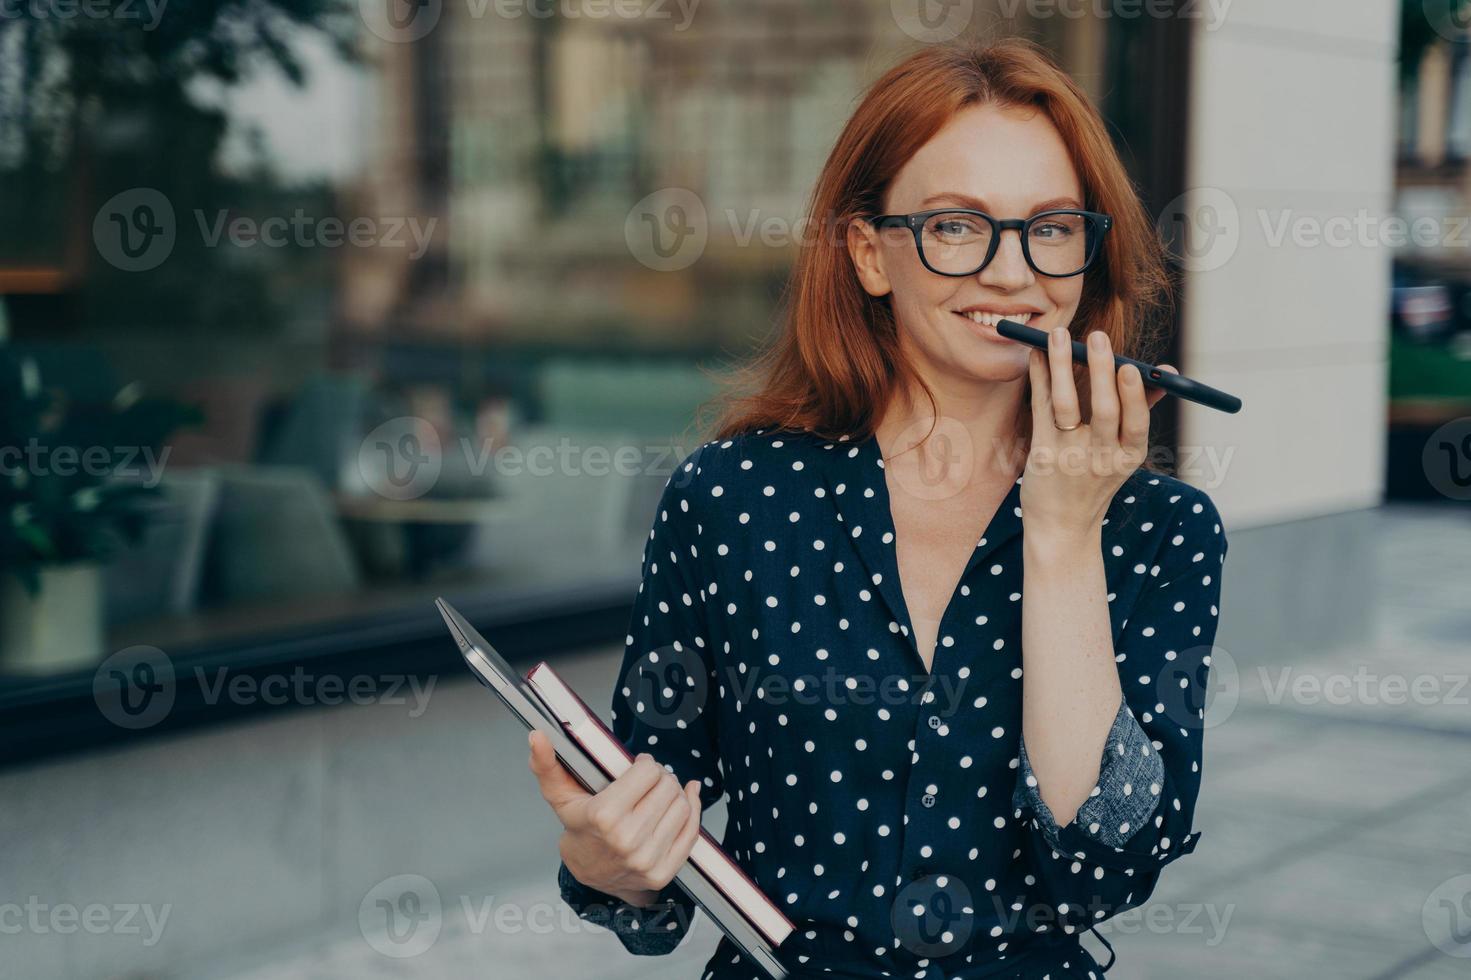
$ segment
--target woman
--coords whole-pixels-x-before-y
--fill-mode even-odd
[[[932,46],[895,67],[871,88],[844,130],[817,183],[813,212],[841,232],[804,244],[795,269],[789,327],[757,365],[757,392],[731,402],[721,426],[671,476],[654,522],[613,705],[614,731],[639,761],[604,792],[589,796],[557,764],[544,738],[532,737],[531,768],[563,826],[561,894],[584,917],[609,925],[633,953],[665,954],[681,941],[693,909],[670,881],[690,851],[703,807],[728,799],[727,849],[798,928],[779,950],[795,973],[859,977],[1097,977],[1104,971],[1079,942],[1082,932],[1150,897],[1163,866],[1194,849],[1205,682],[1227,540],[1207,494],[1146,467],[1149,411],[1162,394],[1112,362],[1113,351],[1148,357],[1143,328],[1166,286],[1158,242],[1094,107],[1035,45],[1010,40],[984,47]],[[993,322],[1004,316],[1050,332],[1047,354],[999,337]],[[760,976],[723,938],[705,978]],[[1071,338],[1087,339],[1087,364],[1072,363]]]

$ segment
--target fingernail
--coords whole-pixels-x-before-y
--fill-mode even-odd
[[[529,730],[527,735],[528,743],[528,747],[534,748],[533,731]]]
[[[1052,333],[1052,337],[1053,341],[1060,344],[1064,342],[1066,337],[1066,332],[1064,328],[1060,327],[1054,327]]]

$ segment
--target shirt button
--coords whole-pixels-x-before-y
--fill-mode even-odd
[[[922,804],[927,808],[934,807],[936,797],[930,793],[925,793],[921,800]]]
[[[932,729],[938,729],[942,723],[941,718],[937,715],[931,715],[928,719],[928,726]]]

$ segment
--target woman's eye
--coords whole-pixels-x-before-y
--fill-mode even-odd
[[[1053,241],[1064,239],[1073,233],[1073,229],[1063,224],[1049,222],[1035,226],[1032,230],[1032,238]]]
[[[962,237],[975,234],[977,230],[973,223],[962,220],[953,219],[939,222],[935,228],[939,234],[948,237]]]

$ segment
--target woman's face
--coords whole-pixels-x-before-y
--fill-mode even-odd
[[[987,313],[1023,322],[1044,331],[1070,324],[1080,299],[1084,276],[1053,278],[1036,274],[1024,260],[1019,232],[1003,232],[994,259],[978,273],[963,277],[940,276],[924,267],[908,228],[878,230],[857,222],[849,230],[849,246],[863,286],[873,296],[890,295],[902,343],[928,378],[948,375],[962,381],[1009,381],[1026,377],[1030,347],[1002,338],[984,319]],[[1060,134],[1043,111],[983,104],[961,111],[905,164],[891,184],[884,213],[904,214],[953,206],[981,210],[999,219],[1022,218],[1053,208],[1084,208],[1080,183]]]

